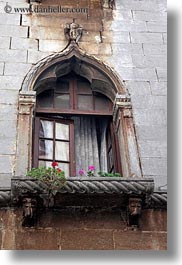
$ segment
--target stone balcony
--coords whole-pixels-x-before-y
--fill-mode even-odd
[[[137,212],[137,222],[135,219],[133,225],[138,226],[139,218],[141,215],[141,210],[149,208],[166,208],[167,202],[167,192],[154,192],[154,179],[136,178],[108,177],[86,177],[82,178],[78,177],[72,177],[68,178],[62,187],[51,191],[48,184],[31,178],[22,178],[14,177],[11,182],[11,190],[0,189],[0,205],[6,207],[8,206],[13,207],[22,207],[23,215],[23,226],[30,226],[34,225],[34,218],[40,209],[54,208],[52,209],[65,208],[94,208],[107,209],[116,208],[122,210],[127,216],[128,212],[133,210],[129,207],[134,207]]]

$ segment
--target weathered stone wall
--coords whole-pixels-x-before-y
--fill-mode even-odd
[[[17,13],[12,9],[11,13],[5,13],[4,9],[7,1],[0,1],[0,187],[10,187],[10,181],[15,169],[16,151],[18,94],[25,76],[29,69],[38,61],[50,54],[65,49],[67,42],[63,31],[65,23],[70,23],[74,17],[77,23],[83,26],[84,30],[79,46],[91,54],[108,63],[109,66],[113,67],[125,84],[131,95],[134,114],[134,119],[143,176],[155,178],[156,187],[167,184],[166,171],[167,166],[166,157],[166,95],[167,91],[166,76],[166,33],[167,27],[166,0],[116,0],[114,9],[108,9],[108,0],[80,0],[76,1],[70,0],[43,0],[42,6],[57,4],[66,7],[88,8],[88,13],[78,13],[42,14],[25,12]],[[143,210],[141,228],[138,232],[126,230],[126,219],[119,211],[104,212],[71,213],[59,211],[50,211],[42,213],[35,228],[22,228],[22,214],[20,209],[0,209],[0,249],[7,249],[131,249],[144,249],[161,250],[166,249],[166,210]],[[12,8],[19,7],[25,8],[29,6],[26,0],[11,0],[7,2]]]
[[[32,65],[39,60],[52,53],[64,49],[67,44],[63,31],[65,22],[71,22],[74,17],[78,23],[82,25],[84,29],[84,33],[80,45],[81,48],[103,60],[116,70],[131,94],[134,113],[134,118],[141,162],[142,171],[145,177],[154,177],[157,186],[166,184],[166,67],[166,0],[116,0],[114,10],[108,9],[107,1],[94,0],[64,1],[54,1],[44,0],[42,5],[55,4],[61,3],[61,7],[88,7],[89,13],[69,14],[65,13],[57,14],[39,14],[35,13],[29,14],[24,13],[18,14],[13,11],[9,14],[4,12],[5,1],[0,1],[0,114],[0,184],[4,187],[10,187],[10,179],[14,172],[16,149],[17,104],[18,94],[24,77]],[[28,7],[27,0],[14,0],[7,3],[13,7]],[[104,2],[104,9],[101,8],[101,2]]]
[[[112,56],[106,59],[115,69],[124,81],[131,95],[134,113],[134,119],[136,127],[136,132],[139,148],[142,169],[144,177],[154,177],[156,186],[165,185],[167,182],[167,138],[166,121],[167,93],[167,64],[166,66],[167,56],[166,38],[167,24],[166,0],[146,0],[142,1],[136,0],[118,0],[116,3],[116,10],[113,11],[114,20],[110,28],[113,34],[113,38],[111,46],[112,52]]]
[[[110,212],[95,212],[79,213],[55,211],[43,212],[36,227],[37,228],[22,228],[21,224],[22,218],[21,210],[15,209],[5,209],[0,211],[0,249],[11,250],[93,250],[166,250],[167,246],[166,240],[167,236],[166,229],[166,211],[160,210],[144,210],[142,216],[141,230],[135,231],[130,231],[126,230],[125,216],[121,216],[121,213],[116,211]]]

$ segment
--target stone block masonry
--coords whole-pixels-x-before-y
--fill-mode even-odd
[[[4,71],[4,63],[0,63],[0,74],[3,75]]]
[[[17,37],[26,37],[24,38],[28,37],[28,27],[15,25],[17,26],[11,25],[0,25],[0,36],[9,36],[14,37],[12,36]],[[8,14],[7,15],[8,17]]]
[[[71,7],[75,6],[88,7],[89,14],[47,14],[28,13],[18,14],[13,10],[11,14],[4,13],[4,7],[8,1],[2,0],[0,4],[0,187],[9,189],[11,185],[11,179],[15,171],[17,144],[17,129],[18,97],[24,77],[33,65],[50,54],[63,50],[67,46],[67,41],[64,35],[64,25],[71,22],[75,17],[77,23],[83,26],[83,35],[79,42],[79,46],[88,53],[107,63],[118,75],[128,90],[132,101],[134,123],[140,161],[143,177],[148,178],[153,178],[155,182],[155,190],[159,190],[162,185],[166,189],[167,177],[167,119],[166,115],[167,99],[167,77],[166,73],[167,35],[167,25],[166,0],[115,0],[114,10],[108,8],[108,1],[92,0],[45,0],[39,5],[60,5]],[[167,250],[167,232],[166,211],[161,209],[142,209],[141,229],[137,231],[130,231],[126,229],[126,211],[122,215],[120,210],[98,211],[92,213],[93,209],[84,213],[80,211],[67,212],[63,209],[54,211],[42,211],[35,228],[21,228],[22,213],[21,209],[0,209],[0,249],[5,250],[109,250]],[[8,5],[20,7],[29,7],[27,0],[9,0]],[[100,4],[104,2],[104,10]]]
[[[9,49],[10,45],[10,37],[0,37],[0,49]]]
[[[6,75],[9,76],[25,76],[31,67],[31,64],[23,63],[5,63],[5,68],[4,73],[5,77]]]
[[[6,64],[6,62],[19,63],[26,63],[27,61],[27,50],[18,50],[4,49],[0,49],[0,58],[1,62],[5,62]]]
[[[38,39],[25,38],[21,38],[13,37],[11,39],[11,49],[14,50],[28,50],[32,49],[34,50],[38,50],[38,46],[39,42]]]
[[[104,61],[115,70],[128,89],[132,99],[134,118],[138,142],[139,153],[142,158],[141,165],[145,175],[154,177],[157,185],[157,179],[159,179],[159,184],[166,184],[166,172],[165,168],[166,154],[166,147],[164,142],[166,138],[166,95],[167,91],[166,58],[167,49],[166,44],[167,37],[166,0],[116,0],[114,10],[110,10],[106,7],[102,11],[100,1],[83,0],[75,1],[65,1],[60,4],[63,6],[74,6],[75,2],[82,7],[89,6],[89,15],[81,14],[74,14],[77,22],[83,26],[84,32],[79,44],[82,49]],[[0,133],[1,142],[3,146],[0,150],[1,162],[6,158],[8,168],[6,171],[8,178],[13,171],[13,159],[15,156],[14,142],[16,142],[17,102],[18,95],[23,79],[33,64],[54,52],[62,51],[67,44],[63,31],[65,22],[71,22],[73,18],[73,14],[15,14],[17,13],[6,14],[2,8],[6,5],[6,1],[1,1],[0,5],[1,9],[0,18],[0,92],[1,90],[0,107],[1,113],[0,124],[1,128]],[[11,6],[28,6],[27,1],[24,0],[8,1]],[[155,161],[159,166],[162,160],[162,164],[160,173],[152,169]],[[61,1],[54,1],[46,0],[43,5],[50,5],[57,4]],[[11,129],[6,137],[6,128],[11,126]],[[2,171],[0,174],[0,181],[5,179]],[[9,123],[5,118],[8,114]],[[151,158],[153,162],[149,163]]]
[[[166,1],[148,0],[133,0],[129,1],[125,0],[122,1],[116,0],[116,9],[113,22],[108,29],[113,30],[113,36],[115,36],[117,31],[120,32],[124,31],[125,35],[129,34],[131,43],[127,44],[118,41],[111,43],[113,55],[108,60],[117,71],[125,83],[132,97],[134,116],[137,137],[139,141],[139,153],[142,158],[141,165],[145,176],[150,176],[155,178],[156,187],[167,183],[166,170],[167,166],[166,141],[166,124],[167,88],[167,70],[167,55],[166,38],[167,24]],[[123,9],[127,16],[121,18],[117,13],[122,13]],[[117,61],[117,56],[121,59]],[[132,17],[128,16],[132,13]],[[126,63],[126,55],[128,60]]]
[[[89,212],[85,215],[75,212],[71,214],[62,213],[61,211],[47,211],[41,213],[41,217],[36,228],[23,228],[19,225],[22,218],[20,210],[10,209],[12,210],[1,210],[0,213],[1,222],[0,231],[0,248],[3,250],[81,250],[166,250],[167,246],[166,239],[167,235],[166,228],[166,212],[162,210],[144,210],[142,214],[142,230],[136,231],[127,231],[125,221],[121,219],[121,212],[111,212],[111,213],[104,211],[93,213],[95,212]]]

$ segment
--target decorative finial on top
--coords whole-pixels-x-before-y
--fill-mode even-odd
[[[82,35],[83,30],[82,26],[78,25],[80,24],[75,23],[75,19],[74,18],[72,23],[67,23],[64,28],[64,32],[66,37],[69,42],[71,42],[78,43],[78,42]]]

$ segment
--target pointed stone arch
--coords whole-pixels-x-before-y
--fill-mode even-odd
[[[129,94],[126,88],[118,77],[114,70],[102,61],[80,49],[76,43],[71,43],[64,51],[52,54],[38,62],[30,70],[25,77],[19,94],[19,112],[18,125],[17,150],[15,172],[15,176],[25,176],[27,170],[31,168],[32,164],[32,135],[34,110],[36,99],[36,95],[40,93],[40,88],[42,84],[54,81],[72,71],[85,78],[90,82],[93,91],[99,92],[105,95],[113,101],[113,118],[118,136],[119,140],[118,145],[120,150],[124,177],[136,176],[141,177],[142,173],[139,156],[132,113],[132,108]]]
[[[27,74],[24,79],[21,89],[21,93],[30,91],[34,91],[38,92],[38,89],[41,84],[45,82],[54,81],[58,78],[69,73],[70,71],[74,71],[77,74],[89,80],[93,90],[100,92],[104,94],[114,101],[117,94],[128,95],[128,92],[126,88],[120,80],[114,70],[106,64],[94,56],[87,54],[86,52],[79,48],[77,44],[71,43],[66,49],[60,52],[52,54],[46,57],[34,65]]]

